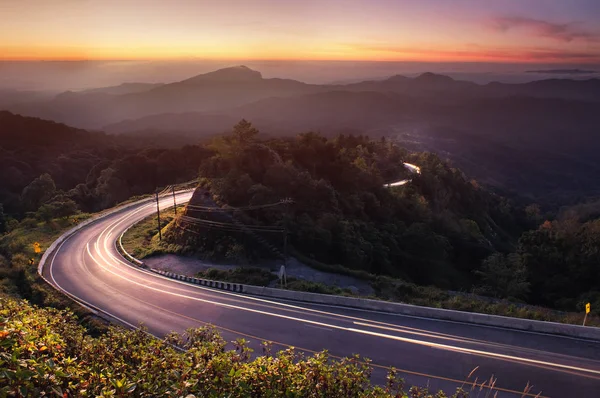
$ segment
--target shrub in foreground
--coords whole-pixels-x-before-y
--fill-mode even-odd
[[[71,312],[53,309],[41,309],[8,297],[0,297],[0,387],[0,396],[23,397],[31,396],[92,397],[130,396],[135,397],[159,396],[164,397],[314,397],[446,397],[445,393],[429,394],[426,390],[412,388],[408,394],[402,391],[403,383],[391,371],[386,386],[377,387],[370,384],[371,369],[368,362],[357,357],[333,360],[325,351],[306,358],[290,349],[271,355],[269,349],[265,349],[265,355],[253,358],[244,340],[235,341],[234,350],[226,350],[226,343],[213,327],[191,329],[181,335],[173,333],[162,341],[152,337],[142,330],[133,331],[112,327],[104,335],[93,337],[87,335]],[[453,397],[466,397],[465,393],[457,392]]]

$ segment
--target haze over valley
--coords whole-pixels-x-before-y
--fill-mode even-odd
[[[252,121],[265,134],[273,136],[289,136],[305,131],[318,131],[326,135],[348,132],[395,139],[410,148],[437,152],[476,179],[504,191],[532,198],[545,196],[550,201],[597,194],[600,187],[596,175],[600,166],[596,155],[597,133],[600,117],[596,109],[600,101],[600,78],[556,78],[517,83],[490,82],[482,84],[429,72],[412,77],[395,75],[384,78],[343,84],[311,84],[292,79],[266,78],[258,71],[239,65],[225,68],[170,83],[123,83],[113,86],[52,94],[41,92],[23,92],[5,95],[0,103],[10,112],[56,121],[80,128],[139,137],[150,136],[165,143],[195,143],[225,131],[242,118]]]

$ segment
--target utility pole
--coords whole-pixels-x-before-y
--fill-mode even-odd
[[[159,240],[162,240],[162,235],[161,230],[160,219],[159,200],[158,192],[157,190],[155,194],[156,196],[156,200],[157,216],[158,228]]]
[[[285,208],[284,219],[284,232],[283,230],[284,238],[284,265],[287,266],[288,253],[287,252],[287,233],[289,218],[289,204],[293,202],[292,201],[291,198],[287,198],[283,200]]]
[[[174,205],[174,209],[175,215],[177,215],[176,200],[175,193],[175,189],[173,185],[172,187],[172,192]]]
[[[282,288],[287,286],[287,279],[286,275],[285,266],[282,265],[278,273],[278,278],[279,276],[281,286]]]
[[[284,227],[284,232],[283,230],[284,238],[284,266],[287,266],[287,228]]]

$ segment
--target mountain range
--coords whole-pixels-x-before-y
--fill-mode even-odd
[[[199,75],[177,82],[165,84],[125,83],[119,86],[94,89],[76,92],[68,91],[49,98],[21,100],[11,104],[0,102],[6,110],[25,115],[40,117],[66,123],[81,128],[114,130],[112,124],[159,114],[197,112],[240,116],[245,110],[244,105],[271,98],[286,98],[314,94],[325,94],[324,101],[335,92],[359,92],[367,102],[373,93],[387,94],[392,93],[412,98],[426,99],[436,104],[453,104],[460,100],[522,96],[538,98],[557,98],[599,102],[600,98],[600,79],[577,80],[561,79],[550,79],[521,84],[492,83],[481,85],[431,73],[424,73],[414,78],[397,75],[381,80],[364,81],[358,83],[331,85],[314,85],[288,79],[264,78],[261,73],[243,66],[237,66]],[[148,127],[142,122],[138,124],[122,125],[114,131],[144,129]]]
[[[330,134],[353,132],[394,138],[417,150],[430,150],[443,154],[475,177],[504,189],[515,190],[534,195],[551,192],[579,191],[585,186],[587,192],[600,191],[600,182],[589,175],[600,171],[596,151],[600,146],[598,131],[600,124],[600,79],[575,80],[567,79],[548,79],[519,84],[491,83],[482,85],[427,72],[413,78],[397,75],[382,79],[343,84],[314,85],[288,79],[264,78],[261,73],[244,66],[237,66],[199,75],[177,82],[161,84],[127,83],[118,86],[49,95],[20,94],[11,105],[7,100],[12,95],[0,96],[0,107],[19,114],[53,120],[80,128],[144,137],[161,134],[195,142],[204,137],[228,130],[242,118],[249,120],[264,133],[272,135],[289,135],[310,130]],[[522,153],[537,153],[535,161]],[[559,179],[547,172],[557,169]]]

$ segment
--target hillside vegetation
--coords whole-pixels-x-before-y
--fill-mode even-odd
[[[491,253],[512,248],[527,222],[525,213],[516,209],[505,199],[492,194],[465,178],[459,170],[453,169],[431,153],[411,154],[387,140],[374,141],[362,136],[340,136],[331,140],[314,133],[301,134],[296,139],[260,141],[257,130],[246,122],[240,122],[231,135],[215,140],[212,147],[217,153],[202,165],[201,175],[216,200],[233,207],[273,203],[288,197],[295,201],[292,205],[277,206],[237,216],[250,225],[283,227],[289,230],[289,243],[307,256],[326,263],[337,262],[354,269],[406,278],[420,283],[451,287],[466,287],[473,281],[473,271]],[[410,176],[403,165],[404,160],[419,164],[422,173],[412,176],[412,183],[399,187],[387,188],[384,184]],[[280,234],[271,238],[281,248],[282,239]]]
[[[264,355],[255,358],[243,339],[234,342],[234,349],[226,349],[227,344],[213,327],[191,329],[181,335],[173,333],[161,341],[140,330],[132,331],[110,326],[106,334],[95,338],[87,335],[72,312],[33,307],[26,302],[0,296],[0,396],[24,397],[37,396],[76,397],[272,397],[340,397],[398,397],[443,398],[448,396],[442,392],[430,393],[425,389],[414,387],[407,393],[401,379],[391,370],[385,386],[373,386],[370,382],[371,368],[368,361],[355,357],[340,359],[332,358],[325,352],[304,356],[290,348],[273,354],[269,344],[264,345]],[[453,397],[467,397],[466,393],[460,390]],[[185,349],[179,351],[174,345]],[[466,382],[470,388],[473,382]]]
[[[6,214],[5,218],[21,219],[38,211],[43,204],[47,218],[73,214],[77,208],[86,212],[95,212],[112,206],[133,196],[151,193],[158,187],[186,181],[196,177],[200,163],[210,155],[210,151],[197,145],[190,145],[169,149],[156,149],[147,139],[141,142],[94,133],[45,120],[22,116],[0,111],[0,234],[7,229],[2,223],[2,215]]]
[[[422,285],[433,285],[446,289],[468,291],[548,306],[562,310],[579,311],[586,300],[597,301],[598,268],[592,265],[597,260],[595,223],[591,221],[569,235],[550,235],[547,239],[561,238],[562,250],[549,241],[548,247],[538,247],[550,225],[560,228],[561,222],[547,223],[537,206],[520,207],[503,197],[495,195],[430,153],[410,153],[387,140],[372,140],[366,137],[341,135],[332,139],[313,133],[300,134],[294,139],[261,139],[258,131],[250,123],[243,121],[236,125],[232,134],[215,139],[209,147],[216,153],[202,165],[203,190],[208,190],[218,204],[241,208],[276,203],[285,198],[293,198],[294,203],[235,213],[216,212],[196,204],[217,206],[211,199],[203,199],[187,210],[187,217],[172,224],[165,235],[167,240],[197,252],[210,253],[217,259],[234,258],[249,260],[280,256],[284,249],[282,229],[288,230],[288,243],[305,257],[327,264],[341,264],[348,268],[378,275],[387,275]],[[405,161],[420,165],[421,173],[410,176],[402,165]],[[413,179],[410,184],[389,189],[385,184],[409,176]],[[241,222],[256,232],[250,235],[238,225],[219,228],[219,224]],[[551,256],[554,265],[550,275],[549,262],[544,256]]]

